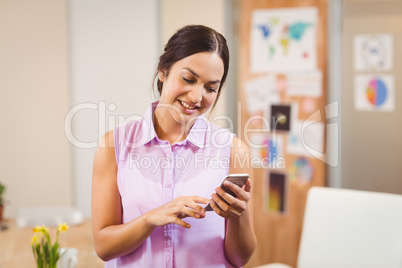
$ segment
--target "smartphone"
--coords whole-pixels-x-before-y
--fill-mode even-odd
[[[249,174],[228,174],[222,182],[220,186],[225,192],[235,197],[237,197],[236,194],[224,185],[224,182],[227,180],[235,184],[241,188],[246,182],[249,177]],[[203,208],[207,211],[213,211],[213,210],[209,203]],[[227,203],[224,199],[221,198],[223,201]]]

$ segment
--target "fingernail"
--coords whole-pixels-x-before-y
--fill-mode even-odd
[[[227,181],[225,181],[224,184],[225,186],[229,186],[231,184]]]

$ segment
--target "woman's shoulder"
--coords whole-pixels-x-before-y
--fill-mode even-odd
[[[113,148],[115,147],[115,143],[119,141],[115,138],[122,134],[126,135],[127,133],[132,132],[129,130],[134,130],[138,127],[139,123],[138,121],[131,121],[123,124],[121,124],[114,128],[108,131],[101,136],[98,147],[101,148]]]
[[[142,127],[142,125],[147,124],[146,120],[143,119],[145,118],[140,118],[140,119],[128,121],[129,122],[125,122],[118,125],[113,129],[115,133],[116,132],[121,131],[122,129],[126,131],[131,129],[134,130],[139,127]]]
[[[105,170],[106,167],[110,167],[112,165],[114,166],[116,162],[115,158],[115,154],[114,135],[113,130],[111,130],[107,132],[100,138],[98,146],[95,152],[94,167],[98,170]]]
[[[152,122],[148,122],[145,118],[141,118],[137,120],[134,120],[121,124],[114,128],[114,134],[116,138],[120,138],[123,136],[127,138],[131,137],[132,136],[138,136],[138,134],[145,135],[150,132],[151,128],[153,128],[153,124]]]
[[[110,148],[114,147],[114,129],[110,130],[101,136],[98,147],[101,148]]]
[[[214,123],[204,116],[200,116],[198,120],[196,121],[204,122],[206,129],[211,133],[215,133],[215,135],[220,134],[226,135],[235,136],[231,127],[227,128]]]
[[[236,135],[229,129],[224,127],[219,126],[213,123],[208,120],[207,122],[208,126],[209,139],[207,138],[213,145],[217,145],[217,147],[222,148],[229,148],[233,141]]]
[[[222,132],[226,132],[226,133],[234,135],[233,130],[232,130],[229,128],[223,127],[217,124],[213,123],[208,119],[204,116],[200,116],[199,118],[206,123],[211,130],[211,132],[215,132],[217,131]]]

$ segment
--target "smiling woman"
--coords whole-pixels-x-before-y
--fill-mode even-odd
[[[224,72],[224,65],[221,58],[214,52],[201,52],[187,57],[177,62],[170,68],[169,72],[166,70],[159,71],[159,79],[163,84],[160,101],[155,110],[155,122],[156,132],[160,129],[170,129],[169,133],[161,133],[163,138],[173,143],[185,139],[197,117],[203,114],[215,103],[218,96],[222,77]]]
[[[234,159],[249,159],[247,147],[231,133],[212,124],[205,118],[204,113],[214,107],[226,79],[229,63],[229,54],[225,38],[213,29],[199,25],[191,25],[181,29],[170,38],[160,59],[156,75],[160,100],[151,105],[142,119],[120,126],[104,135],[96,152],[93,173],[92,208],[93,236],[97,253],[106,262],[106,267],[223,267],[242,266],[247,263],[257,245],[252,223],[251,178],[242,188],[232,183],[225,186],[235,193],[236,197],[231,196],[218,187],[223,178],[230,173],[252,173],[251,165],[235,165]],[[214,212],[206,212],[204,208],[208,202]],[[219,165],[213,164],[219,159]]]

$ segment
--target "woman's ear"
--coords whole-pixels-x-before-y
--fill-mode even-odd
[[[159,71],[159,80],[162,82],[164,82],[165,76],[165,72],[163,71]]]

